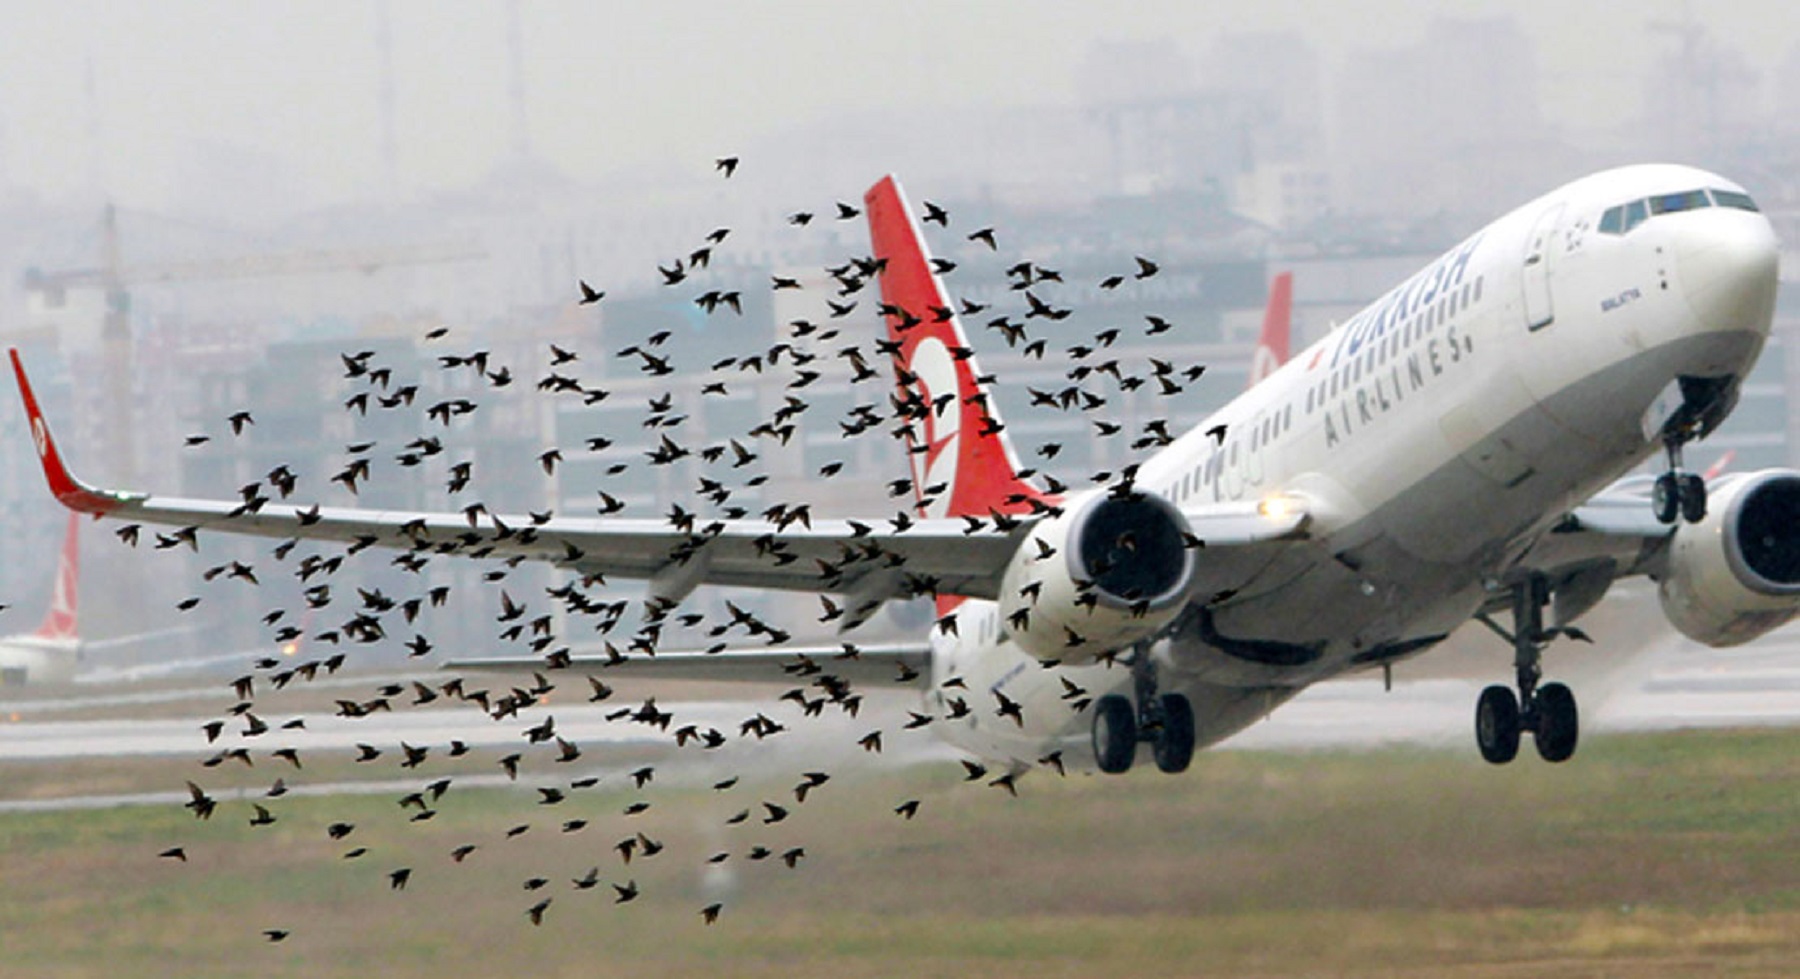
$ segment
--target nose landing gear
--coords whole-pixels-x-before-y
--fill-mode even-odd
[[[1537,575],[1513,588],[1513,632],[1506,632],[1483,613],[1478,619],[1512,643],[1514,648],[1517,691],[1497,684],[1484,689],[1477,703],[1475,726],[1478,746],[1484,759],[1493,764],[1506,764],[1516,756],[1523,732],[1532,732],[1538,755],[1548,762],[1563,762],[1574,755],[1579,735],[1579,711],[1573,693],[1567,686],[1556,682],[1541,684],[1541,653],[1545,644],[1559,634],[1580,635],[1572,629],[1543,630],[1542,610],[1549,597],[1548,582]]]
[[[1664,437],[1670,469],[1657,477],[1652,490],[1652,507],[1657,520],[1665,524],[1674,524],[1678,517],[1689,523],[1696,523],[1705,518],[1707,503],[1706,485],[1701,475],[1682,471],[1682,447],[1689,435],[1683,430],[1674,430]]]

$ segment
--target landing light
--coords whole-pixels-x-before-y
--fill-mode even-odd
[[[1299,502],[1285,495],[1272,495],[1261,500],[1258,508],[1261,515],[1273,521],[1279,521],[1287,519],[1299,510]]]

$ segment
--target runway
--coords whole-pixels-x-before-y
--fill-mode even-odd
[[[442,750],[455,740],[477,749],[525,745],[524,730],[553,715],[557,734],[577,744],[601,771],[609,749],[701,759],[700,764],[672,767],[697,780],[728,770],[813,764],[900,766],[955,758],[956,752],[924,731],[899,731],[914,696],[903,692],[872,693],[856,718],[835,709],[807,718],[790,702],[708,700],[659,704],[675,716],[669,730],[690,724],[724,731],[732,741],[716,751],[676,750],[668,733],[615,715],[636,702],[547,704],[500,723],[471,707],[405,708],[355,719],[319,712],[269,718],[271,725],[297,719],[304,727],[245,737],[234,719],[217,744],[209,744],[201,726],[215,714],[182,718],[35,719],[44,714],[79,707],[163,704],[189,697],[223,698],[216,685],[183,690],[97,692],[0,703],[0,763],[56,763],[98,758],[201,757],[227,747],[244,746],[256,754],[291,745],[304,755],[333,752],[345,757],[360,744],[376,745],[392,755],[400,742]],[[1689,728],[1800,726],[1800,639],[1777,636],[1740,651],[1709,649],[1669,636],[1642,653],[1573,682],[1583,707],[1584,734]],[[1379,675],[1317,685],[1216,750],[1319,750],[1409,744],[1472,752],[1472,704],[1488,679],[1403,679],[1386,691]],[[176,793],[0,801],[0,812],[180,800]],[[743,722],[759,712],[786,728],[765,740],[737,737]],[[401,782],[381,781],[307,786],[306,792],[387,791]],[[878,728],[885,730],[886,748],[877,756],[857,749],[856,740]],[[367,687],[367,677],[342,682]]]

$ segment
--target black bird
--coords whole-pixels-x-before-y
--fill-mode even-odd
[[[241,434],[244,427],[255,424],[249,411],[240,411],[234,413],[227,418],[234,435]]]
[[[733,175],[739,163],[739,158],[734,156],[719,158],[715,160],[715,170],[723,173],[725,178],[728,179]]]
[[[860,209],[841,201],[836,203],[838,220],[850,220],[858,217],[861,213]]]
[[[1214,438],[1217,444],[1222,445],[1227,429],[1227,425],[1222,423],[1207,429],[1205,434]]]
[[[579,301],[578,305],[588,305],[600,301],[605,295],[604,291],[598,291],[594,289],[584,280],[577,280],[582,297]]]
[[[966,239],[972,241],[980,241],[988,245],[991,250],[997,250],[997,246],[993,227],[984,227],[966,236]]]
[[[937,222],[940,226],[947,227],[948,215],[944,209],[928,200],[923,200],[922,204],[925,212],[921,222]]]

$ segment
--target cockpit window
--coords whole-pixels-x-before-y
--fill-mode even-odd
[[[1741,192],[1712,188],[1711,192],[1713,199],[1719,207],[1739,209],[1754,212],[1760,210],[1749,195]]]
[[[1759,209],[1748,195],[1741,192],[1714,188],[1709,190],[1699,189],[1649,197],[1614,206],[1604,212],[1598,224],[1598,232],[1619,235],[1628,233],[1651,216],[1717,206],[1755,212]]]
[[[1627,233],[1647,219],[1648,214],[1645,200],[1637,200],[1629,203],[1626,207],[1623,230]]]
[[[1711,206],[1705,190],[1693,190],[1678,193],[1654,196],[1649,199],[1650,210],[1653,215],[1705,208]]]

